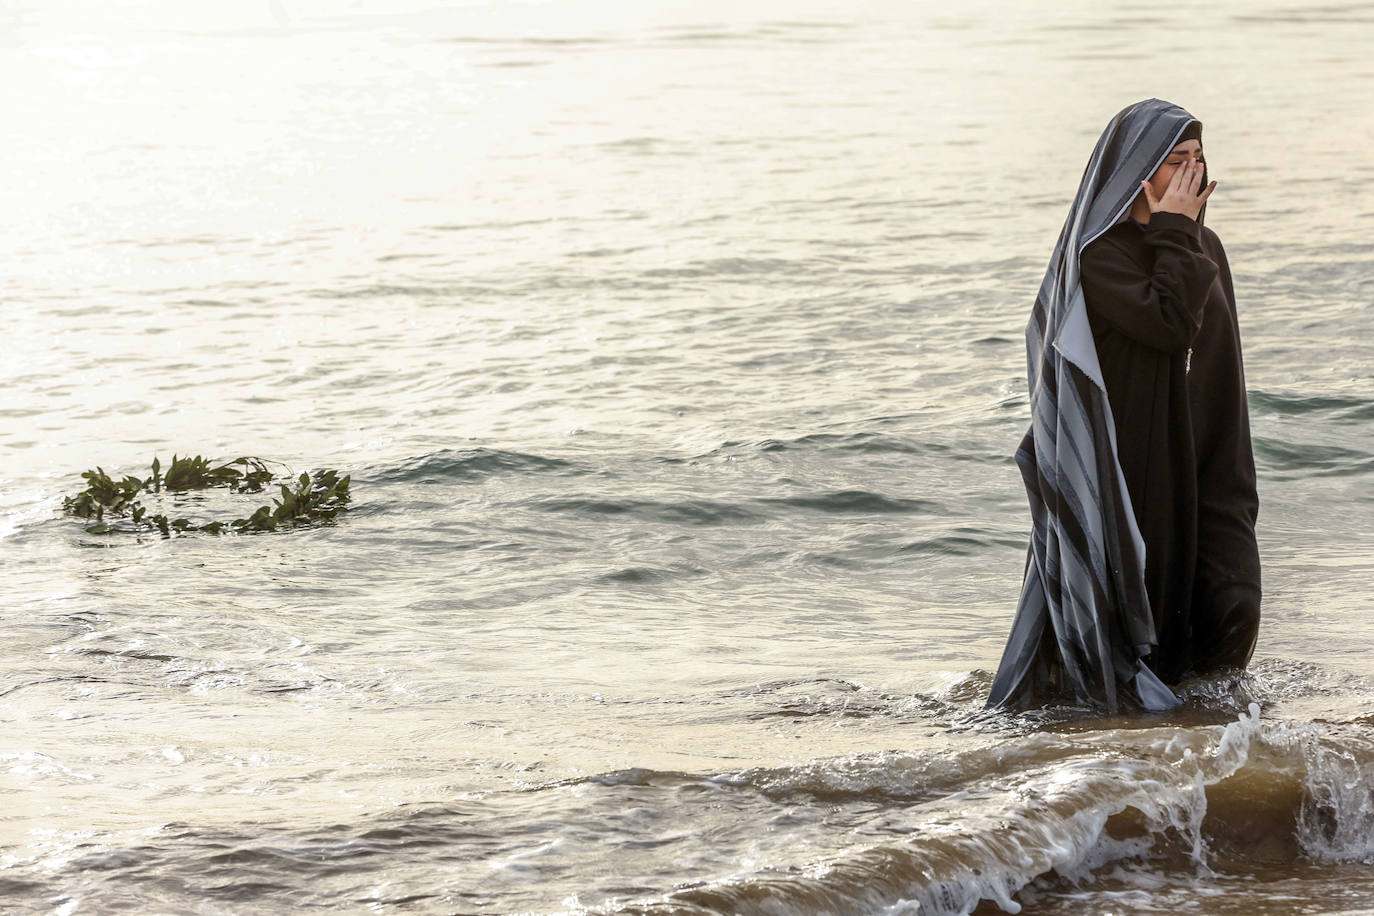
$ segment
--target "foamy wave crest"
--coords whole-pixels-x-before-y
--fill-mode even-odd
[[[1318,731],[1314,725],[1294,730],[1293,741],[1301,751],[1304,763],[1302,803],[1297,816],[1296,838],[1304,853],[1320,861],[1374,863],[1374,743],[1364,729],[1359,732],[1347,729]]]
[[[804,866],[766,869],[676,891],[656,900],[590,912],[707,914],[724,912],[775,916],[784,913],[968,914],[985,899],[1014,914],[1022,908],[1013,895],[1032,880],[1051,871],[1072,878],[1120,857],[1146,855],[1156,843],[1179,847],[1196,868],[1206,870],[1208,850],[1202,827],[1207,810],[1206,788],[1230,777],[1244,767],[1261,732],[1259,705],[1254,705],[1227,726],[1184,731],[1168,728],[1130,732],[1106,731],[1076,744],[1075,754],[995,777],[921,807],[922,819],[899,840],[887,840]]]

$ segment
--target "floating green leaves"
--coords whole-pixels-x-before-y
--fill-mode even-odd
[[[165,513],[151,513],[138,499],[144,493],[182,494],[194,490],[226,488],[235,493],[259,493],[277,477],[262,459],[243,456],[216,466],[209,460],[200,456],[180,458],[174,456],[164,475],[160,461],[154,457],[148,479],[126,476],[116,482],[101,467],[82,473],[87,489],[63,500],[63,511],[94,522],[85,529],[92,534],[158,531],[163,536],[192,531],[220,534],[227,530],[235,532],[260,532],[321,524],[348,508],[350,478],[330,469],[281,478],[279,499],[227,524],[217,521],[197,525],[185,518],[169,518]]]

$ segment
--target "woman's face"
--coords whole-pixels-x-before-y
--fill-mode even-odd
[[[1177,169],[1190,159],[1203,160],[1202,143],[1198,140],[1187,140],[1176,145],[1148,182],[1156,201],[1163,197]]]

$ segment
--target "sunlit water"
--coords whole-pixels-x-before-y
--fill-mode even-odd
[[[1374,297],[1373,18],[1366,7],[1225,1],[1187,9],[1076,2],[1031,14],[1015,3],[508,3],[444,9],[280,2],[196,12],[197,5],[24,4],[0,17],[7,137],[0,226],[5,327],[0,395],[0,614],[0,909],[24,913],[553,912],[747,913],[1079,912],[1290,913],[1374,909],[1374,634],[1366,588],[1374,567],[1374,383],[1369,330]],[[1175,100],[1201,116],[1217,190],[1207,217],[1227,245],[1236,278],[1260,475],[1265,627],[1250,677],[1194,684],[1179,715],[1139,721],[981,715],[1018,592],[1029,516],[1011,454],[1027,422],[1021,329],[1095,135],[1120,107],[1149,95]],[[354,507],[331,526],[272,535],[94,536],[58,509],[88,467],[135,474],[171,452],[261,457],[353,474]],[[261,500],[218,496],[180,509],[228,519]]]

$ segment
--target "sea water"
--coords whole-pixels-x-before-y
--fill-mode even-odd
[[[22,913],[1035,913],[1323,913],[1374,910],[1374,621],[1374,368],[1372,364],[1374,15],[1363,5],[1229,0],[1181,9],[1124,3],[668,2],[9,3],[0,18],[7,139],[0,193],[4,339],[0,361],[0,911]],[[1190,683],[1182,710],[1161,717],[993,716],[981,710],[1016,605],[1029,520],[1012,454],[1028,422],[1022,329],[1091,144],[1113,113],[1154,95],[1199,115],[1216,190],[1206,217],[1227,246],[1236,282],[1259,474],[1265,597],[1259,647],[1249,673]],[[91,534],[60,509],[89,467],[142,476],[173,454],[258,455],[298,472],[333,467],[352,475],[352,507],[327,526],[260,535]],[[220,492],[175,498],[178,513],[227,520],[268,499]]]

